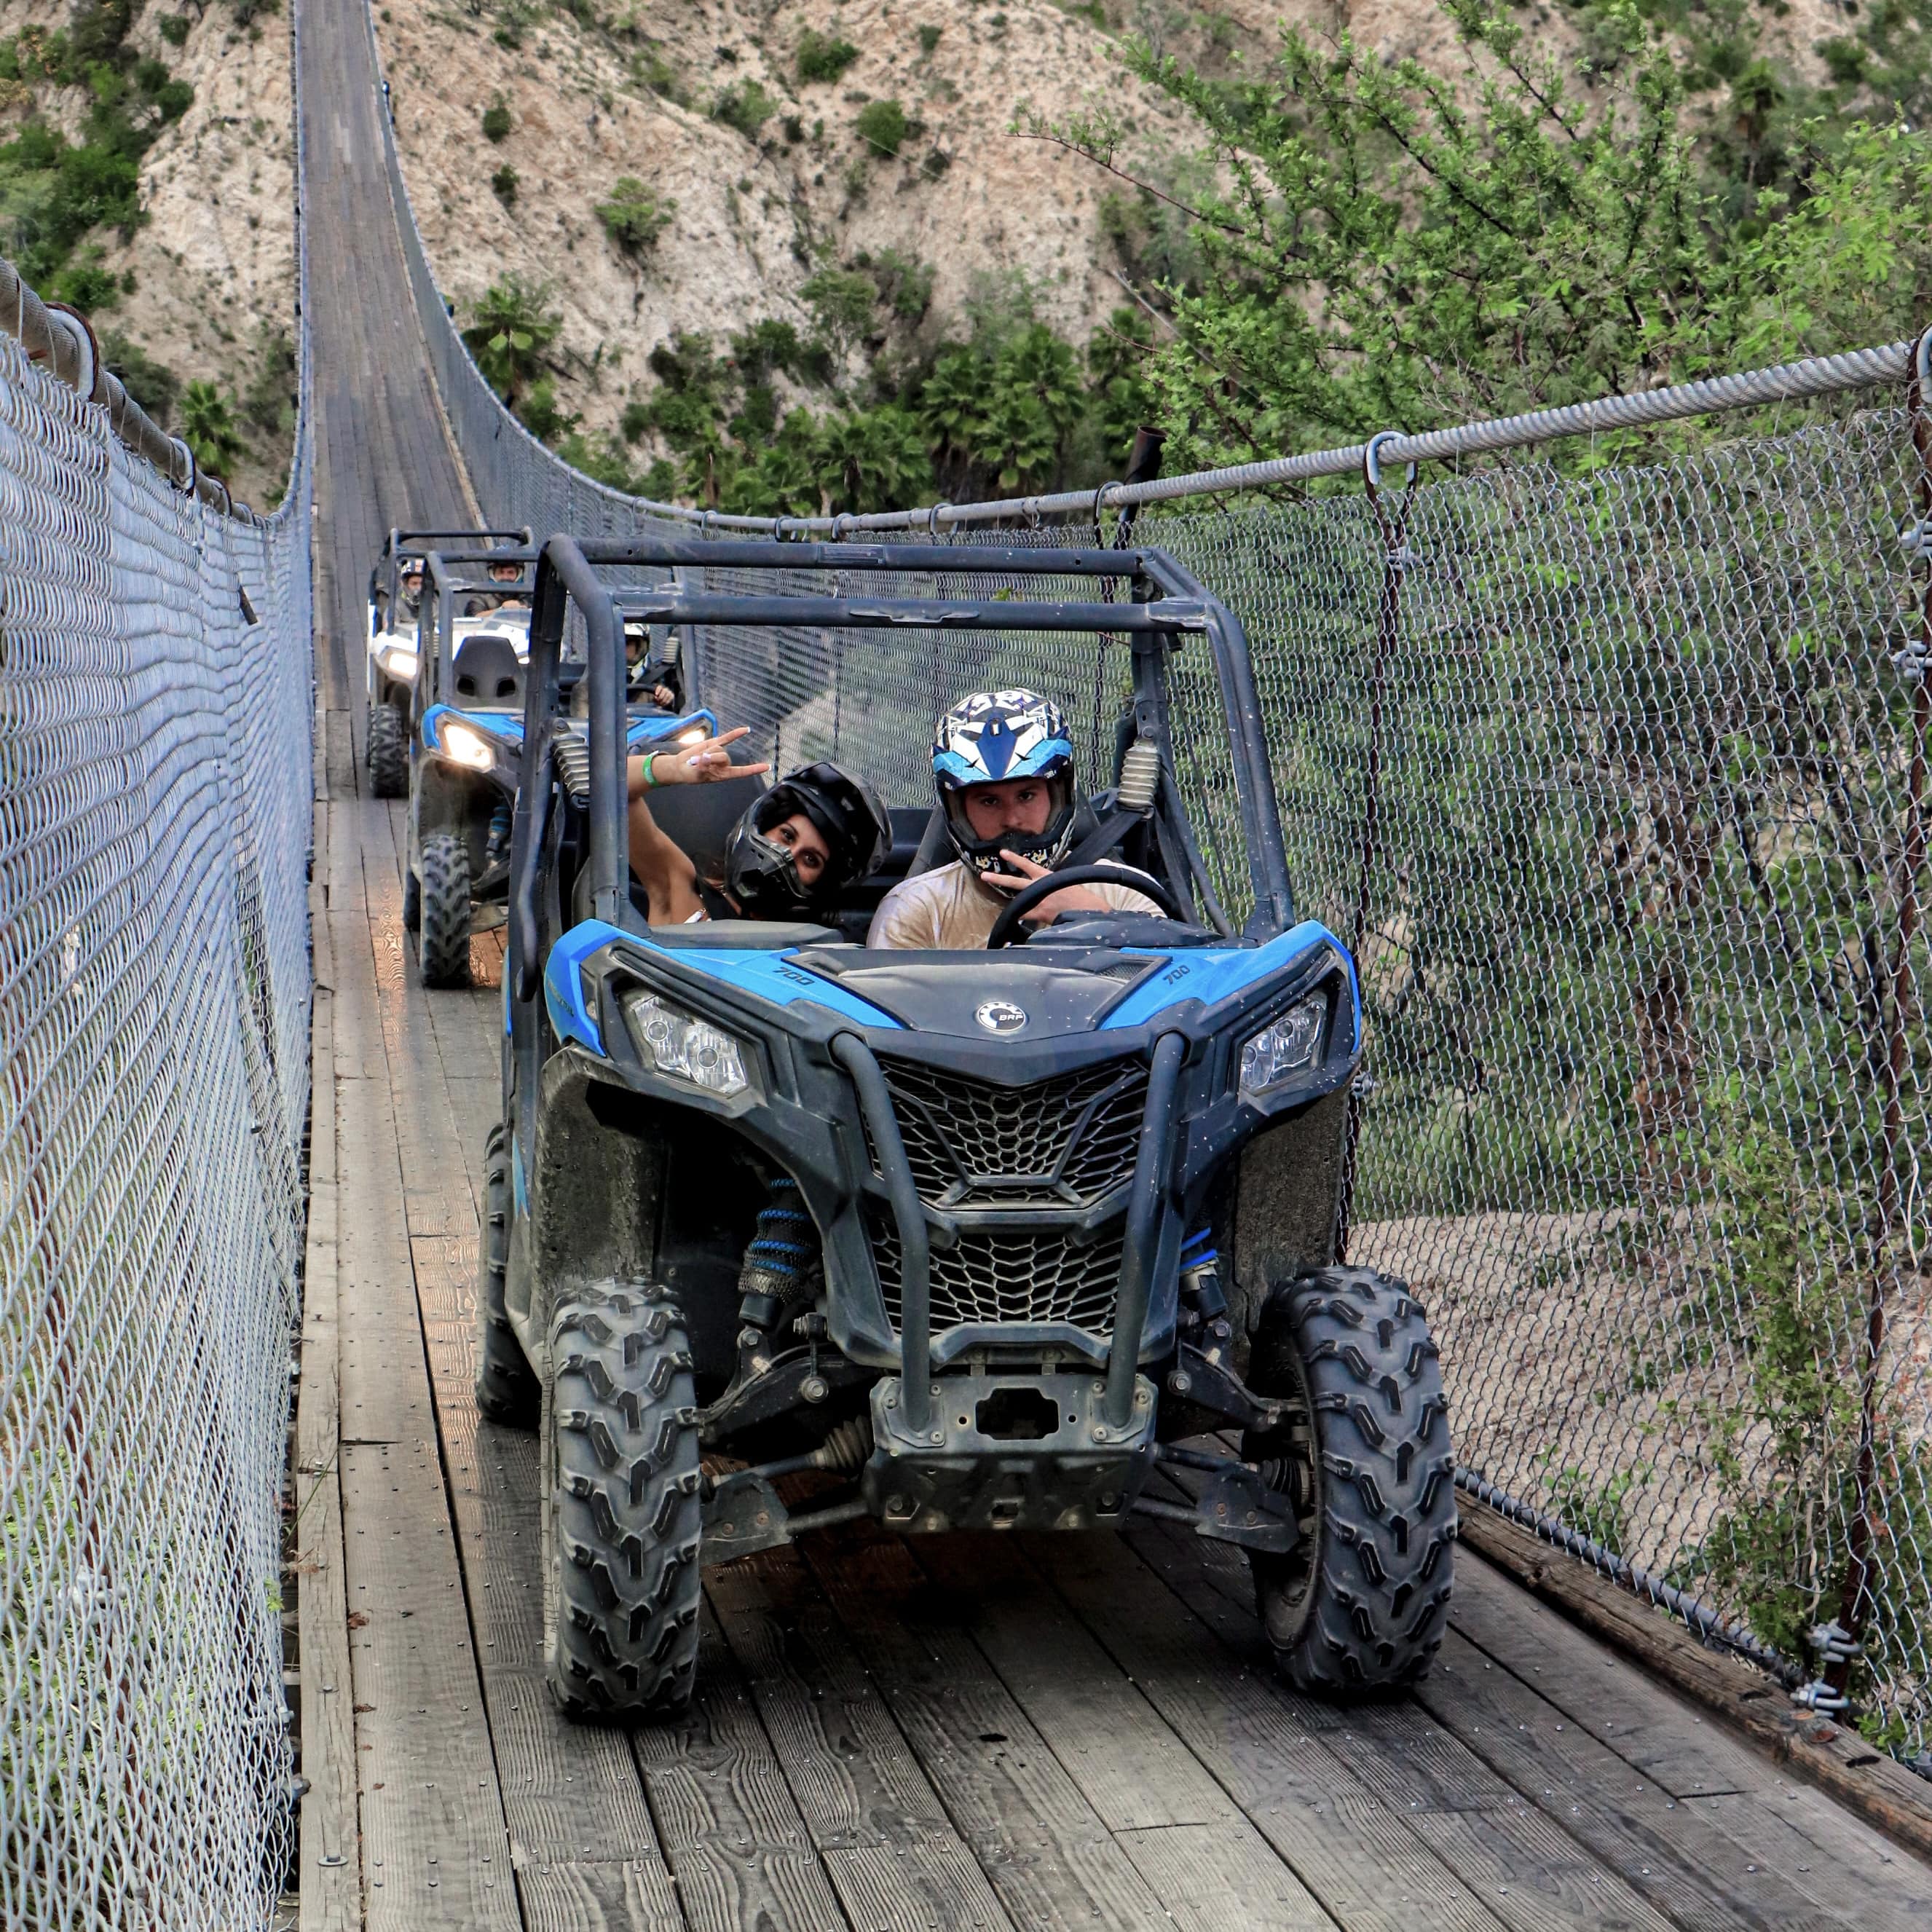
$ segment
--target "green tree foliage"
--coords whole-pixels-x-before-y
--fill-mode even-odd
[[[245,448],[236,422],[233,403],[210,381],[192,380],[182,391],[180,400],[181,434],[201,470],[224,474]]]
[[[755,142],[764,125],[776,110],[777,102],[757,80],[748,78],[718,92],[712,106],[711,117]]]
[[[165,429],[170,427],[181,389],[180,379],[173,371],[149,355],[140,344],[119,334],[110,332],[101,338],[102,356],[108,370],[120,380],[130,397],[154,422]]]
[[[1138,45],[1129,64],[1190,111],[1204,143],[1183,193],[1149,176],[1109,206],[1115,238],[1166,256],[1162,290],[1176,334],[1150,360],[1174,461],[1208,464],[1351,440],[1393,424],[1412,428],[1567,402],[1767,358],[1909,333],[1932,298],[1932,137],[1825,113],[1791,126],[1795,106],[1829,107],[1735,45],[1714,56],[1728,72],[1728,98],[1703,126],[1693,83],[1714,82],[1622,0],[1589,8],[1594,64],[1588,83],[1532,54],[1522,28],[1480,0],[1442,0],[1470,62],[1468,76],[1438,75],[1410,61],[1388,64],[1346,36],[1320,46],[1289,31],[1273,64],[1258,74],[1211,80]],[[1051,126],[1024,112],[1021,124],[1131,176],[1124,125],[1101,114]]]
[[[835,82],[858,57],[860,50],[854,44],[840,38],[825,35],[813,29],[807,29],[800,38],[796,53],[796,70],[801,83]]]
[[[620,250],[635,259],[651,252],[676,209],[674,199],[660,196],[637,177],[624,176],[615,182],[608,199],[596,205],[596,212],[609,236]]]
[[[513,165],[506,163],[492,172],[490,184],[493,192],[506,209],[512,208],[515,202],[520,178]]]
[[[96,229],[112,228],[127,239],[145,218],[138,197],[140,160],[164,128],[185,112],[194,93],[158,60],[140,55],[127,44],[136,10],[131,0],[98,0],[76,11],[64,32],[32,26],[0,44],[0,82],[10,82],[34,108],[13,138],[0,144],[0,246],[38,290],[88,308],[112,306],[118,291],[94,262],[74,260],[80,246]],[[38,114],[41,89],[79,89],[86,103],[76,141],[48,125]]]
[[[890,98],[872,100],[861,108],[854,123],[856,132],[873,153],[887,158],[896,158],[914,127],[898,100]]]
[[[824,268],[801,286],[800,295],[812,313],[818,333],[837,356],[842,356],[862,345],[871,332],[878,299],[878,284],[861,269]]]
[[[512,130],[512,120],[508,104],[500,96],[483,110],[481,118],[481,129],[486,140],[493,144],[498,144],[506,140]]]
[[[522,413],[526,398],[532,398],[547,368],[547,352],[561,331],[562,316],[550,306],[552,291],[548,284],[531,284],[512,272],[492,285],[477,302],[470,323],[461,332],[485,378],[511,406]]]

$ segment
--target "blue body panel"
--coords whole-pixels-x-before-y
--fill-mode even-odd
[[[1174,952],[1168,970],[1152,976],[1130,993],[1101,1023],[1101,1031],[1144,1025],[1168,1007],[1194,999],[1210,1007],[1264,980],[1282,976],[1310,952],[1324,945],[1332,946],[1346,962],[1350,959],[1347,950],[1321,922],[1307,920],[1258,947],[1191,949]],[[1359,988],[1352,962],[1348,964],[1356,1040],[1361,1034]]]
[[[604,1052],[596,1022],[584,1009],[580,969],[585,958],[614,940],[655,953],[665,962],[699,972],[778,1006],[806,1000],[869,1028],[903,1030],[899,1021],[833,982],[790,964],[786,953],[720,948],[658,947],[649,940],[602,921],[590,920],[573,928],[553,946],[544,970],[544,998],[553,1027],[559,1040],[574,1040],[601,1056]]]
[[[440,703],[431,706],[424,713],[422,724],[422,741],[430,750],[442,752],[439,728],[444,717],[454,718],[510,751],[520,752],[524,737],[524,719],[520,712],[470,711]],[[630,721],[626,740],[631,746],[650,742],[698,724],[713,736],[718,728],[715,715],[706,709],[674,717],[640,718]]]

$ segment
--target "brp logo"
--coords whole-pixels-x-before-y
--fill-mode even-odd
[[[979,1006],[975,1014],[976,1021],[985,1030],[1003,1035],[1014,1034],[1025,1027],[1028,1017],[1025,1011],[1017,1005],[1005,1000],[990,1000]]]

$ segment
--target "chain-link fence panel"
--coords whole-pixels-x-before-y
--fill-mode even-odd
[[[1170,548],[1248,627],[1300,902],[1358,950],[1368,1025],[1346,1232],[1350,1258],[1406,1275],[1429,1300],[1445,1354],[1466,1486],[1730,1641],[1852,1694],[1873,1736],[1932,1768],[1932,1301],[1921,1172],[1932,1052],[1924,1022],[1925,576],[1925,478],[1907,407],[1818,405],[1799,427],[1694,436],[1701,452],[1592,468],[1523,458],[1405,489],[1394,466],[1892,382],[1910,365],[1907,344],[1811,363],[1388,445],[1383,484],[1277,502],[1234,492],[1344,472],[1366,452],[1338,452],[1112,494],[1146,502],[1135,537]],[[1078,723],[1090,785],[1105,782],[1128,667],[1118,644],[1000,632],[922,638],[805,628],[700,632],[693,649],[701,697],[780,767],[830,756],[866,770],[896,806],[929,800],[928,733],[936,712],[968,689],[1024,682],[1048,692]],[[693,519],[625,498],[569,471],[510,418],[469,358],[406,218],[404,240],[439,380],[486,515],[592,536],[692,529]],[[976,542],[1094,542],[1092,498],[969,508],[842,522],[832,534],[957,535],[959,573],[864,581],[880,595],[1074,595],[1072,583],[999,583],[963,562]],[[1217,688],[1204,650],[1174,658],[1174,763],[1227,909],[1239,921],[1251,903]],[[769,574],[706,571],[707,588],[769,591]],[[800,591],[849,589],[831,572],[795,580]]]
[[[1543,462],[1287,506],[1248,502],[1148,517],[1139,535],[1172,548],[1249,626],[1300,904],[1356,947],[1368,1038],[1348,1240],[1349,1258],[1404,1275],[1424,1294],[1442,1343],[1466,1480],[1514,1499],[1611,1568],[1684,1593],[1791,1660],[1824,1664],[1818,1627],[1838,1623],[1864,1646],[1850,1684],[1872,1732],[1909,1758],[1932,1748],[1932,1328],[1921,1156],[1928,1140],[1925,945],[1916,910],[1925,854],[1924,472],[1906,410],[1891,406],[1653,464],[1566,474]]]
[[[310,984],[305,863],[311,840],[310,448],[306,408],[284,507],[267,523],[226,514],[154,468],[118,439],[110,416],[0,332],[0,1923],[20,1928],[226,1928],[266,1924],[286,1872],[292,1833],[280,1598],[283,1480],[302,1228]]]

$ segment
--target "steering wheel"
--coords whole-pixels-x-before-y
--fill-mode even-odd
[[[1152,899],[1166,917],[1179,921],[1185,916],[1174,896],[1160,882],[1140,869],[1118,865],[1092,864],[1072,866],[1032,881],[1015,893],[997,917],[986,942],[988,950],[1011,945],[1025,914],[1056,892],[1068,886],[1102,884],[1125,885]]]

